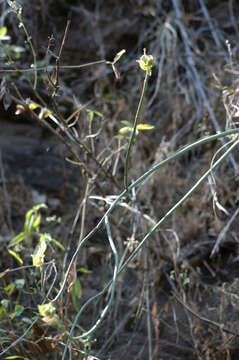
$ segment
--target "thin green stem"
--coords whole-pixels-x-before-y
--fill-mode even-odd
[[[27,42],[29,43],[32,53],[33,57],[33,61],[34,69],[33,68],[34,74],[34,80],[33,89],[36,90],[37,84],[37,78],[38,80],[37,71],[37,57],[35,49],[31,39],[31,37],[23,21],[23,19],[21,15],[19,14],[17,14],[21,26],[22,26],[24,31],[27,38]]]
[[[152,229],[148,232],[134,251],[122,265],[114,277],[104,288],[104,289],[94,296],[89,299],[81,308],[77,314],[66,344],[64,351],[64,357],[65,355],[74,329],[82,313],[92,301],[103,295],[111,285],[115,288],[117,278],[120,274],[134,258],[149,238],[159,227],[178,207],[182,205],[201,184],[220,163],[233,151],[235,147],[239,145],[239,139],[236,140],[227,151],[213,164],[195,184],[170,210],[166,213]],[[207,137],[185,147],[163,161],[157,164],[133,183],[129,187],[128,191],[135,187],[157,169],[169,162],[169,161],[181,156],[188,151],[197,146],[207,142],[212,141],[221,137],[238,133],[239,129],[233,129]],[[125,189],[112,204],[95,228],[82,240],[81,244],[72,258],[76,258],[75,257],[84,243],[99,227],[103,221],[107,219],[109,215],[123,196],[128,192]],[[100,318],[94,326],[87,332],[77,337],[73,339],[83,339],[87,335],[91,334],[98,327]],[[57,296],[53,301],[57,299],[64,288],[64,283]],[[64,281],[65,282],[67,278],[67,274],[66,273]],[[108,306],[111,305],[109,301]],[[70,264],[68,268],[70,268]]]
[[[71,260],[65,273],[64,278],[58,293],[55,298],[50,301],[54,302],[57,301],[66,287],[67,281],[72,265],[74,262],[84,244],[92,237],[101,226],[105,220],[106,217],[109,216],[116,206],[127,193],[142,182],[153,173],[158,169],[162,167],[171,161],[175,159],[180,157],[189,151],[196,147],[214,140],[231,135],[239,134],[239,128],[236,128],[212,135],[201,139],[197,141],[192,144],[186,146],[175,153],[166,159],[158,163],[140,177],[133,183],[128,187],[128,191],[126,189],[120,194],[118,196],[97,224],[85,237],[81,242],[77,249],[73,255]]]
[[[125,268],[135,257],[139,251],[148,239],[159,227],[173,212],[183,204],[200,185],[210,174],[233,150],[235,147],[239,145],[239,140],[236,140],[228,149],[201,177],[190,189],[165,215],[161,218],[145,236],[140,243],[135,249],[133,252],[124,263],[121,267],[117,275],[119,275]]]
[[[104,309],[101,313],[99,318],[98,319],[89,331],[86,332],[79,336],[73,337],[72,336],[74,330],[77,324],[79,318],[81,314],[87,306],[88,302],[82,306],[80,311],[76,315],[69,334],[64,350],[62,356],[62,360],[64,360],[66,355],[67,350],[70,343],[71,339],[78,340],[86,338],[96,331],[96,330],[100,325],[105,317],[112,304],[114,297],[118,272],[119,264],[119,260],[117,250],[114,243],[110,227],[110,225],[107,215],[105,218],[105,223],[108,237],[109,241],[115,261],[114,271],[112,281],[112,286],[109,300],[106,305]],[[94,296],[94,300],[95,299],[101,295],[103,295],[103,292],[101,292]]]
[[[143,103],[143,101],[147,88],[148,81],[149,75],[148,71],[145,72],[145,77],[142,91],[136,114],[134,122],[133,130],[132,131],[128,148],[126,156],[125,165],[124,177],[125,189],[128,190],[128,173],[130,156],[132,148],[136,133],[137,126],[139,119]]]

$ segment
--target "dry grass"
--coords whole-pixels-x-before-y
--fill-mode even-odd
[[[61,223],[43,221],[42,231],[49,232],[65,246],[65,252],[54,255],[51,249],[47,260],[55,259],[58,277],[54,297],[74,252],[86,234],[93,229],[108,208],[113,196],[117,196],[123,189],[124,162],[128,139],[115,140],[123,120],[133,121],[140,95],[143,75],[136,63],[144,47],[157,60],[148,88],[141,120],[156,126],[153,131],[139,133],[131,155],[130,179],[136,179],[156,163],[170,156],[181,147],[207,135],[237,126],[237,87],[236,80],[239,24],[236,15],[239,9],[236,1],[190,1],[143,1],[103,2],[94,2],[53,2],[23,2],[23,17],[40,60],[47,54],[50,64],[54,64],[62,44],[57,84],[51,74],[38,73],[38,85],[35,92],[31,85],[33,77],[27,73],[19,73],[13,77],[11,73],[0,73],[5,77],[3,106],[11,98],[11,105],[3,115],[12,127],[14,141],[15,105],[20,103],[24,108],[18,120],[37,128],[36,120],[49,129],[39,131],[39,143],[48,138],[46,162],[55,169],[59,159],[70,158],[76,165],[60,165],[65,181],[54,191],[42,182],[37,185],[21,171],[21,179],[8,161],[4,141],[0,145],[2,153],[0,199],[0,245],[4,259],[0,271],[18,266],[7,252],[8,243],[21,229],[26,211],[33,206],[35,190],[45,197],[48,207],[44,217],[54,215],[61,218]],[[120,359],[126,357],[134,359],[191,359],[222,360],[237,359],[238,344],[238,226],[237,219],[238,197],[238,154],[234,151],[214,173],[214,177],[204,183],[194,193],[153,235],[117,280],[115,298],[105,319],[99,328],[86,343],[74,338],[69,349],[68,358]],[[193,185],[209,167],[213,156],[224,143],[219,140],[198,147],[160,169],[127,195],[110,217],[111,227],[121,266],[150,229]],[[3,351],[16,340],[21,340],[5,354],[32,357],[60,359],[77,311],[71,293],[64,293],[57,303],[57,312],[62,321],[62,327],[50,327],[39,319],[25,338],[21,338],[31,321],[36,317],[39,300],[44,298],[37,276],[29,269],[22,269],[2,277],[1,300],[9,300],[8,316],[1,317],[2,339]],[[82,288],[79,308],[92,296],[97,295],[114,274],[114,259],[105,230],[99,229],[86,243],[77,258],[76,267],[92,270],[87,274],[78,273]],[[15,61],[16,68],[27,68],[32,62],[32,56],[23,31],[19,32],[18,21],[13,13],[8,13],[7,3],[1,2],[2,24],[8,27],[14,45],[25,46],[26,50],[20,59]],[[107,303],[111,293],[107,292],[87,308],[78,322],[73,335],[78,335],[92,326]],[[110,66],[104,63],[81,69],[61,70],[60,65],[76,65],[99,60],[112,60],[117,52],[125,48],[128,52],[118,66],[122,79],[117,82]],[[24,101],[28,98],[51,110],[59,124],[49,119],[39,118],[39,110],[29,110]],[[21,278],[25,278],[25,287],[7,294],[6,286]],[[16,304],[23,304],[26,309],[23,315],[13,320],[9,318]],[[104,117],[95,115],[90,129],[87,109],[99,111]],[[71,24],[64,44],[62,40],[68,13],[71,18]],[[23,255],[24,263],[30,264],[31,246]],[[19,158],[27,172],[31,167],[24,158]],[[45,288],[49,289],[53,281],[51,276],[45,280]],[[55,40],[49,45],[46,39],[52,32]],[[76,111],[70,122],[73,126],[69,127],[65,120]],[[45,154],[34,152],[36,161]],[[211,256],[215,243],[218,250]],[[58,142],[67,146],[58,148]],[[43,170],[38,177],[45,177]]]

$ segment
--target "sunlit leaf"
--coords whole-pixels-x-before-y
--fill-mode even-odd
[[[33,265],[37,267],[39,267],[43,265],[44,264],[44,260],[45,252],[47,248],[47,243],[44,236],[42,236],[35,250],[33,255],[32,256]]]
[[[8,249],[8,252],[22,265],[23,264],[23,260],[21,258],[15,251]]]
[[[10,36],[6,35],[7,33],[7,27],[3,26],[5,27],[0,28],[0,41],[9,40],[11,39]]]
[[[134,126],[130,123],[130,122],[126,120],[123,120],[120,122],[127,126],[132,127]]]
[[[99,117],[103,117],[103,114],[97,111],[94,111],[95,115],[97,115]]]
[[[153,126],[149,124],[138,124],[137,126],[137,130],[150,130],[154,129],[154,126]]]
[[[65,250],[64,246],[59,242],[57,240],[53,239],[52,240],[60,249]]]
[[[28,105],[31,110],[34,110],[39,107],[39,105],[33,102],[30,102],[29,105]]]
[[[0,273],[0,278],[4,277],[10,270],[11,269],[6,269],[5,271]]]
[[[26,233],[24,232],[22,232],[20,233],[11,240],[9,246],[10,247],[14,246],[20,243],[25,239],[26,235]]]
[[[88,117],[88,121],[91,122],[93,121],[94,115],[94,111],[93,111],[90,109],[85,110],[89,113]]]
[[[89,270],[83,267],[79,267],[81,268],[77,269],[77,272],[80,272],[86,274],[91,274],[92,272],[92,270]]]
[[[130,127],[126,126],[126,127],[121,128],[119,131],[120,134],[124,134],[127,133],[132,132],[132,127]]]
[[[51,302],[43,305],[38,305],[38,310],[39,312],[42,317],[49,317],[47,316],[53,317],[55,315],[56,309],[54,305]]]
[[[86,109],[86,110],[89,114],[88,117],[88,121],[91,122],[93,121],[95,115],[99,117],[103,117],[103,114],[97,111],[95,111],[90,109]]]
[[[27,358],[22,356],[14,355],[13,356],[9,356],[5,358],[7,360],[10,359],[8,360],[13,359],[23,359],[27,360]]]
[[[38,211],[42,208],[46,208],[48,207],[44,204],[39,204],[35,206],[26,213],[26,217],[24,226],[24,230],[29,236],[34,230],[38,231],[38,227],[40,223],[38,223],[39,219],[37,220],[38,215]],[[36,221],[36,224],[35,222]]]
[[[37,211],[38,211],[43,208],[47,208],[47,205],[43,203],[39,204],[38,204],[33,207],[32,210]]]
[[[0,36],[3,36],[7,34],[7,27],[5,26],[1,28],[0,29]]]
[[[35,229],[38,233],[39,229],[39,228],[41,220],[41,215],[39,214],[37,214],[34,220],[33,225],[34,231]]]

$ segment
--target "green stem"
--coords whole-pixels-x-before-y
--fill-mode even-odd
[[[119,260],[117,250],[114,243],[113,238],[111,232],[110,225],[107,215],[105,218],[105,223],[108,237],[112,251],[114,255],[115,262],[114,271],[112,282],[112,287],[109,300],[97,321],[95,323],[90,330],[86,332],[82,335],[80,336],[74,337],[74,340],[81,340],[85,339],[95,332],[102,322],[109,309],[112,304],[115,292],[117,276],[118,276],[119,262]],[[78,313],[75,318],[68,337],[62,356],[62,360],[64,360],[68,347],[72,338],[72,335],[77,323],[80,316],[83,310],[86,306],[84,304],[82,308]],[[94,297],[94,299],[98,297],[99,293]],[[103,292],[100,292],[100,295],[103,295]]]
[[[19,23],[23,28],[24,31],[27,38],[27,41],[30,46],[32,52],[33,58],[34,70],[33,68],[34,74],[34,80],[33,89],[36,90],[37,85],[37,81],[38,77],[37,74],[37,57],[35,49],[31,39],[31,37],[24,23],[23,24],[23,19],[21,15],[19,13],[18,15]]]
[[[129,191],[141,183],[158,169],[164,166],[171,161],[176,159],[182,156],[195,147],[200,146],[204,144],[218,139],[224,137],[231,135],[239,134],[239,128],[235,128],[203,138],[197,141],[192,144],[186,146],[164,160],[158,163],[140,177],[133,183],[129,187]],[[74,253],[65,273],[63,281],[60,289],[54,299],[50,300],[53,302],[57,301],[66,287],[67,281],[72,265],[77,257],[80,251],[83,246],[88,240],[88,239],[92,237],[101,226],[105,220],[106,216],[109,216],[115,208],[116,206],[123,198],[127,194],[127,190],[124,190],[114,201],[104,215],[99,221],[96,225],[82,240],[77,249]]]
[[[128,264],[132,261],[143,246],[148,239],[159,227],[169,216],[187,200],[191,195],[201,184],[212,172],[232,151],[235,148],[239,145],[239,140],[236,140],[227,150],[200,178],[190,189],[165,215],[161,218],[145,236],[139,244],[128,258],[123,264],[119,270],[117,276],[125,269]]]
[[[205,172],[202,176],[183,197],[163,216],[145,236],[130,256],[126,260],[114,276],[114,278],[106,284],[105,288],[97,294],[89,299],[81,308],[76,316],[68,337],[66,346],[65,347],[63,356],[61,360],[64,360],[66,353],[67,349],[69,345],[74,328],[75,328],[81,314],[90,303],[94,300],[100,296],[102,296],[111,285],[115,287],[117,278],[127,266],[135,257],[139,251],[143,246],[148,239],[171,214],[188,199],[191,195],[201,184],[220,163],[239,145],[239,140],[236,140],[226,152]],[[92,334],[92,330],[95,331],[97,326],[93,326],[88,332],[77,337],[74,337],[74,339],[83,339],[87,335]],[[104,217],[108,219],[109,211],[108,210]],[[129,187],[131,188],[135,186],[135,182]],[[213,136],[215,137],[219,135],[220,137],[221,133]],[[213,137],[209,137],[206,139],[201,140],[207,140]],[[99,323],[100,325],[100,321],[98,319]]]
[[[140,99],[137,110],[134,122],[133,130],[132,131],[130,140],[126,156],[125,164],[124,179],[125,187],[127,191],[128,189],[128,177],[129,161],[132,148],[136,133],[136,130],[142,107],[144,97],[146,92],[148,82],[149,74],[147,70],[146,72],[143,87]]]

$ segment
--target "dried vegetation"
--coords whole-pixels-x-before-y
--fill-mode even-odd
[[[32,62],[32,53],[24,32],[19,27],[19,22],[6,1],[0,1],[1,13],[1,26],[7,26],[13,44],[25,47],[25,52],[8,67],[4,58],[0,72],[2,97],[0,147],[1,151],[0,224],[1,271],[16,268],[18,264],[7,251],[9,241],[22,230],[26,211],[37,202],[47,202],[46,216],[57,216],[53,222],[43,221],[42,227],[65,247],[65,251],[50,249],[45,261],[54,259],[57,276],[57,282],[49,268],[44,267],[44,285],[47,290],[54,284],[50,298],[56,296],[68,265],[78,245],[97,223],[114,199],[124,188],[124,164],[128,138],[116,139],[123,120],[133,121],[141,91],[143,75],[136,62],[145,47],[156,60],[144,103],[142,120],[156,127],[149,132],[139,132],[131,155],[130,178],[135,180],[156,163],[165,159],[180,148],[210,134],[237,126],[238,98],[237,68],[239,24],[238,17],[239,6],[236,1],[175,0],[85,1],[22,1],[24,23],[32,39],[39,60],[47,60],[49,64],[57,66],[57,71],[38,72],[37,88],[33,88],[34,72],[1,72],[14,66],[18,69],[29,68]],[[93,336],[84,342],[79,339],[73,339],[68,349],[68,359],[178,359],[232,360],[238,358],[239,344],[238,307],[239,303],[238,192],[238,152],[234,151],[191,196],[150,238],[117,279],[114,300],[104,320]],[[37,318],[37,305],[45,299],[38,276],[31,268],[10,272],[1,279],[1,299],[9,302],[8,315],[1,314],[1,356],[16,355],[38,359],[60,359],[76,314],[87,299],[98,294],[113,276],[114,260],[106,232],[102,227],[87,241],[77,257],[76,268],[89,269],[89,273],[78,273],[82,291],[75,304],[70,282],[74,280],[74,272],[72,267],[67,289],[56,303],[57,313],[62,322],[60,326],[50,326],[39,318],[25,335],[28,325]],[[214,155],[230,138],[224,138],[200,146],[162,167],[127,195],[110,217],[111,227],[121,266],[152,226],[184,195],[210,166]],[[77,336],[92,326],[109,300],[110,293],[106,292],[88,307],[80,317],[73,334]],[[118,66],[121,76],[120,82],[116,80],[112,68],[103,60],[112,61],[116,53],[126,48],[126,54]],[[21,254],[24,264],[30,265],[34,239]],[[84,68],[63,69],[64,64],[72,66],[98,61],[103,62]],[[24,306],[23,314],[10,319],[17,304]],[[24,288],[15,286],[12,292],[6,286],[24,278]],[[30,108],[27,99],[40,105],[36,110]],[[44,108],[49,109],[55,120],[44,116]],[[71,23],[63,42],[68,17]],[[20,113],[17,119],[14,114],[17,105]],[[45,62],[36,65],[45,67]]]

